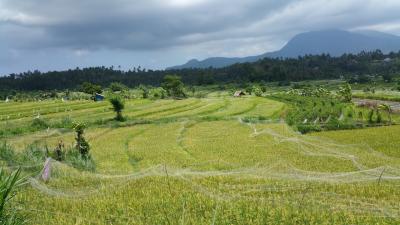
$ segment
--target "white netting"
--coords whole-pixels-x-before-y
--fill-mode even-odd
[[[257,124],[247,123],[240,119],[240,123],[250,127],[251,131],[248,138],[256,138],[262,134],[272,138],[276,144],[290,143],[287,148],[305,156],[314,156],[332,158],[351,162],[355,169],[347,172],[328,172],[310,171],[299,168],[287,160],[283,159],[269,166],[262,166],[244,167],[236,163],[222,160],[212,160],[190,165],[185,168],[175,168],[164,165],[157,165],[132,173],[116,175],[93,173],[83,173],[90,179],[101,181],[108,181],[96,186],[77,189],[64,189],[56,188],[41,181],[38,176],[29,179],[31,186],[43,194],[56,197],[69,198],[80,198],[100,194],[114,188],[122,188],[139,179],[154,177],[160,177],[170,179],[189,184],[193,190],[218,201],[262,201],[280,205],[313,205],[322,209],[326,208],[330,210],[344,210],[362,214],[366,213],[376,216],[399,218],[400,207],[375,198],[360,198],[335,192],[320,184],[327,184],[328,186],[343,185],[362,182],[368,184],[372,182],[377,183],[385,187],[397,185],[397,183],[380,183],[384,181],[395,181],[400,180],[400,169],[394,166],[399,162],[396,158],[388,156],[366,145],[350,145],[337,143],[328,139],[302,135],[292,132],[284,134],[270,128],[258,129]],[[177,145],[191,157],[189,149],[185,144],[185,136],[192,123],[188,120],[184,120],[177,133]],[[368,166],[358,153],[361,151],[368,152],[369,157],[387,163],[383,165],[372,167]],[[230,170],[198,170],[199,166],[213,165],[216,163],[229,166]],[[227,177],[227,181],[216,186],[202,183],[203,181],[217,177]],[[55,169],[64,165],[54,162]],[[256,179],[258,183],[246,182],[250,179]],[[232,180],[242,180],[240,184],[230,181]],[[108,129],[97,138],[107,133]],[[278,183],[271,182],[271,180],[282,182]],[[268,196],[262,193],[269,193]],[[217,207],[214,213],[217,214]]]

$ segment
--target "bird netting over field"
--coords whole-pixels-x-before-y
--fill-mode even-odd
[[[389,156],[358,140],[351,140],[351,144],[342,143],[326,137],[301,135],[293,131],[283,123],[246,123],[241,118],[237,121],[198,122],[187,120],[179,123],[142,125],[111,130],[105,129],[96,129],[88,133],[93,145],[92,153],[97,165],[97,172],[81,172],[59,162],[52,162],[54,173],[49,183],[42,182],[39,175],[29,179],[32,189],[19,198],[32,199],[26,194],[42,196],[47,201],[61,202],[67,205],[78,199],[84,201],[90,201],[119,193],[127,193],[129,189],[140,187],[143,195],[148,195],[161,188],[152,186],[162,184],[164,193],[173,192],[184,187],[181,191],[197,195],[223,205],[243,201],[250,205],[260,203],[284,209],[296,207],[318,212],[345,212],[357,217],[388,218],[399,219],[398,193],[400,174],[400,161],[398,157]],[[62,137],[62,133],[41,140],[50,143]],[[394,132],[398,127],[388,128],[386,132]],[[137,162],[132,162],[133,157]]]
[[[152,120],[152,123],[122,127],[98,126],[89,127],[85,134],[91,145],[90,151],[97,170],[90,172],[76,169],[67,163],[51,160],[50,178],[46,183],[41,179],[44,160],[30,164],[6,165],[11,168],[21,166],[29,172],[28,187],[16,196],[18,209],[29,215],[31,224],[267,224],[275,223],[292,224],[315,223],[341,224],[396,223],[400,221],[400,151],[399,126],[343,131],[324,132],[310,135],[301,135],[274,116],[284,104],[261,98],[248,98],[238,99],[209,98],[201,99],[130,102],[126,105],[126,115]],[[70,116],[75,119],[88,118],[88,115],[102,117],[113,116],[105,104],[94,105],[84,102],[61,103],[42,103],[41,108],[33,110],[28,104],[20,113],[13,113],[17,109],[3,108],[3,115],[10,115],[0,125],[22,124],[38,113],[48,122],[63,116]],[[21,153],[27,145],[55,147],[61,139],[69,147],[74,146],[74,133],[66,129],[49,129],[43,131],[7,138],[7,142]],[[159,118],[177,118],[171,121],[156,122]],[[261,115],[269,115],[261,120],[253,120]],[[59,104],[55,110],[53,104]]]

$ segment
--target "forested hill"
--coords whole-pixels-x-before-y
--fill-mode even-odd
[[[194,59],[182,65],[169,68],[170,69],[199,68],[206,68],[210,67],[219,68],[225,67],[237,63],[254,62],[260,59],[281,57],[288,58],[296,58],[299,56],[309,55],[328,54],[332,56],[339,56],[343,54],[357,54],[363,51],[372,51],[379,49],[385,53],[400,51],[400,36],[369,30],[353,32],[341,30],[321,30],[302,33],[295,36],[281,49],[277,51],[265,53],[261,55],[241,58],[236,58],[216,57],[210,58],[200,61]]]
[[[225,68],[215,69],[211,68],[205,69],[191,69],[159,71],[136,69],[128,71],[115,70],[114,68],[96,67],[63,71],[43,73],[39,71],[29,72],[0,77],[0,90],[35,90],[74,89],[84,82],[89,82],[105,86],[115,81],[121,82],[129,86],[136,86],[140,84],[151,85],[159,85],[166,74],[176,74],[182,77],[182,80],[188,85],[199,85],[217,83],[226,83],[230,82],[239,83],[265,81],[265,82],[276,81],[296,81],[318,79],[334,79],[342,77],[350,78],[361,77],[367,75],[381,75],[389,77],[400,73],[400,52],[396,53],[384,54],[378,50],[373,52],[363,52],[357,55],[347,54],[337,57],[332,57],[328,55],[308,56],[300,57],[296,59],[276,59],[266,58],[253,63],[236,64]]]

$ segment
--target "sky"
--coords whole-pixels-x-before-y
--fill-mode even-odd
[[[99,66],[120,66],[125,70],[140,66],[149,69],[163,69],[167,67],[182,64],[193,58],[202,59],[215,56],[238,57],[262,54],[266,52],[278,50],[295,35],[302,32],[327,29],[362,30],[370,29],[400,35],[400,0],[394,0],[0,0],[0,75],[4,75],[38,69],[42,71],[61,70],[78,67]]]

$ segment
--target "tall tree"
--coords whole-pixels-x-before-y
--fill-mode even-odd
[[[165,89],[170,97],[178,98],[181,97],[186,97],[186,95],[184,92],[184,85],[182,81],[181,82],[181,77],[180,77],[176,75],[166,75],[163,80],[163,82],[161,86]]]

